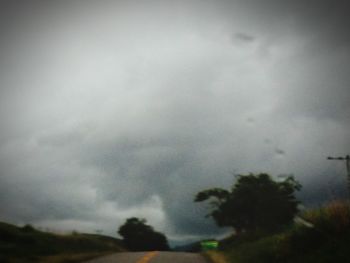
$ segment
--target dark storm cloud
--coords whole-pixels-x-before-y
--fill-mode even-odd
[[[245,33],[238,32],[240,33],[235,33],[233,37],[235,41],[235,39],[236,39],[240,41],[248,43],[253,42],[255,38],[252,36]]]
[[[103,226],[105,233],[114,234],[117,226],[130,216],[146,217],[155,227],[175,240],[189,240],[218,233],[214,222],[203,217],[208,213],[208,206],[192,202],[196,192],[211,187],[229,187],[234,179],[231,173],[268,172],[274,175],[292,173],[305,184],[305,199],[315,202],[318,193],[332,182],[337,190],[343,181],[344,168],[341,163],[329,163],[324,157],[333,154],[347,154],[349,147],[349,44],[349,15],[346,1],[181,1],[174,3],[151,1],[143,4],[130,1],[94,2],[83,1],[52,3],[36,1],[3,1],[1,21],[1,80],[0,189],[1,219],[21,223],[31,223],[71,230],[95,231]]]
[[[300,48],[290,56],[281,57],[276,70],[276,82],[271,84],[276,85],[276,91],[281,93],[279,109],[287,114],[298,115],[313,118],[326,118],[334,120],[340,118],[344,120],[349,119],[350,111],[349,105],[350,95],[348,85],[350,78],[348,73],[350,54],[349,50],[350,32],[348,28],[350,21],[349,11],[350,6],[347,1],[332,1],[328,0],[318,1],[268,1],[241,1],[257,18],[266,34],[273,38],[278,42],[292,41],[293,37],[300,40]]]

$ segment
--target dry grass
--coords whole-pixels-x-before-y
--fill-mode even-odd
[[[89,253],[69,254],[62,254],[44,257],[39,258],[37,262],[40,263],[72,263],[86,261],[95,258],[99,257],[104,256],[111,253],[111,252],[107,253]]]
[[[331,226],[334,230],[338,231],[342,231],[342,230],[350,227],[350,206],[349,202],[343,201],[332,201],[332,202],[318,209],[311,210],[305,213],[304,218],[314,224],[316,228],[318,227],[322,228],[326,225]]]
[[[255,239],[256,240],[240,240],[226,244],[224,253],[227,258],[226,262],[255,263],[268,263],[295,262],[312,263],[317,262],[321,263],[338,262],[349,262],[350,252],[348,245],[350,242],[350,202],[346,201],[333,201],[321,207],[305,211],[301,218],[311,223],[311,227],[306,227],[305,224],[298,224],[291,226],[284,231],[273,235]],[[223,261],[215,258],[216,255],[209,255],[215,263]]]
[[[109,254],[116,253],[114,252],[93,252],[91,253],[64,253],[55,255],[47,256],[35,256],[25,257],[9,256],[0,259],[0,262],[9,263],[71,263],[84,262],[94,258],[105,256]]]
[[[94,257],[114,252],[124,251],[121,240],[106,236],[91,234],[84,234],[74,233],[70,235],[59,235],[38,230],[29,225],[22,227],[0,222],[0,262],[9,263],[25,263],[48,262],[59,263],[80,262],[88,259]]]

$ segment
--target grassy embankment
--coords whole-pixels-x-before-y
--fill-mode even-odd
[[[299,224],[295,224],[289,228],[282,232],[271,235],[249,235],[238,237],[231,237],[221,242],[221,251],[215,252],[209,252],[209,256],[214,262],[219,263],[229,262],[238,263],[309,263],[350,262],[350,252],[349,248],[350,240],[350,207],[349,203],[341,202],[333,202],[321,208],[307,211],[301,216],[306,220],[312,223],[312,227]]]
[[[98,235],[73,233],[68,235],[61,235],[39,231],[28,225],[24,227],[19,227],[5,223],[0,223],[0,262],[17,263],[22,262],[26,263],[33,262],[50,262],[54,263],[69,262],[78,262],[106,254],[125,250],[122,245],[120,240],[110,237]]]

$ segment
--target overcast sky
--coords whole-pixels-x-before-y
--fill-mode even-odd
[[[100,228],[105,234],[114,235],[126,218],[133,216],[143,217],[158,230],[164,232],[174,243],[214,235],[219,232],[212,220],[204,218],[208,207],[193,202],[194,194],[208,187],[230,187],[234,179],[233,174],[267,172],[274,176],[292,173],[304,186],[301,196],[306,204],[341,196],[345,192],[346,174],[344,162],[325,160],[328,155],[343,156],[349,153],[350,107],[350,15],[346,0],[244,0],[228,1],[208,0],[188,1],[44,1],[0,1],[0,220],[19,224],[28,223],[56,230],[93,232]]]

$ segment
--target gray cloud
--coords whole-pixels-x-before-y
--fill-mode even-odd
[[[233,40],[235,41],[237,40],[243,43],[250,43],[254,41],[255,40],[254,36],[249,35],[249,34],[238,32],[233,35]]]
[[[213,222],[203,217],[208,211],[207,205],[192,203],[195,193],[208,187],[229,187],[234,179],[231,173],[268,172],[274,175],[292,173],[306,186],[300,197],[309,202],[318,202],[321,189],[335,189],[323,199],[336,195],[342,196],[345,188],[344,164],[327,161],[325,156],[348,154],[349,145],[349,77],[348,18],[344,1],[269,1],[186,1],[174,3],[152,1],[143,5],[131,1],[58,3],[41,5],[40,1],[12,2],[4,6],[1,18],[1,41],[0,154],[0,201],[2,209],[0,219],[20,223],[28,222],[56,229],[90,231],[101,229],[108,234],[114,234],[118,226],[129,216],[147,217],[149,222],[175,240],[188,240],[219,233]]]

